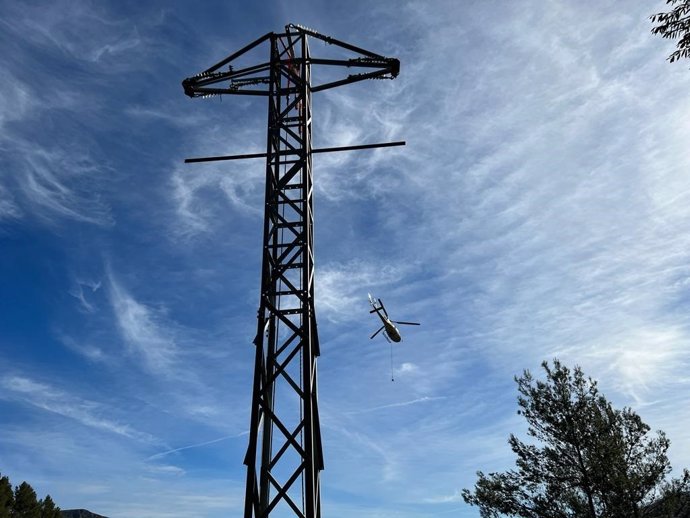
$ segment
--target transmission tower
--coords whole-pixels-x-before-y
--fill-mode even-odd
[[[186,159],[186,163],[266,157],[265,203],[261,289],[255,345],[256,351],[248,450],[244,460],[247,470],[244,518],[265,518],[272,513],[309,518],[320,518],[320,473],[324,465],[318,410],[316,357],[320,355],[314,305],[313,200],[312,154],[326,152],[403,145],[399,142],[316,149],[312,148],[311,94],[315,92],[368,79],[396,78],[399,71],[399,62],[318,33],[302,26],[291,24],[281,33],[268,33],[204,71],[182,82],[186,96],[195,97],[222,95],[251,95],[268,97],[267,153]],[[315,85],[311,82],[311,65],[354,68],[358,71],[344,78]],[[353,56],[346,59],[321,59],[310,56],[308,38],[314,38],[343,49]],[[269,61],[235,69],[236,61],[263,43],[270,45]]]

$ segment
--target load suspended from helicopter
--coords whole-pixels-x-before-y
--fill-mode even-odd
[[[372,339],[383,330],[384,332],[384,336],[388,342],[400,342],[402,339],[401,335],[395,324],[404,325],[420,325],[420,323],[413,322],[395,321],[391,320],[381,300],[375,298],[370,294],[368,294],[370,304],[373,308],[369,313],[376,313],[382,322],[382,326],[369,338]]]

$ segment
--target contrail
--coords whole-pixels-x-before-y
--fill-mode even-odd
[[[446,399],[446,396],[442,396],[430,397],[426,396],[424,397],[404,402],[390,404],[356,411],[346,412],[350,415],[371,412],[391,408],[407,406],[415,404],[420,403],[442,399]]]
[[[223,441],[228,439],[237,438],[248,434],[248,431],[246,431],[238,434],[225,436],[208,441],[200,443],[185,446],[173,449],[155,454],[147,458],[146,460],[152,460],[160,458],[176,452],[193,448],[200,447],[212,444]]]

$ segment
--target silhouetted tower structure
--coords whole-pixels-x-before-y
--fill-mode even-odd
[[[403,142],[320,149],[312,149],[311,95],[315,92],[367,79],[395,78],[399,71],[399,62],[320,34],[307,28],[290,24],[283,33],[268,33],[203,72],[183,81],[184,92],[192,98],[226,94],[268,96],[267,153],[188,159],[193,162],[266,157],[266,168],[262,276],[257,332],[254,342],[256,350],[249,443],[244,462],[247,467],[245,518],[265,518],[273,512],[309,518],[320,518],[320,472],[324,466],[318,410],[316,357],[320,355],[314,305],[313,200],[312,153],[399,145]],[[359,72],[315,86],[311,81],[311,65],[357,68]],[[354,56],[347,59],[321,59],[310,56],[308,37],[339,47]],[[235,68],[235,61],[264,42],[270,44],[270,56],[267,62]]]

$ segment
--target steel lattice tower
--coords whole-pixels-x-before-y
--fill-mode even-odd
[[[266,157],[265,201],[261,290],[255,346],[256,350],[249,442],[244,462],[247,468],[244,518],[264,518],[274,512],[309,518],[320,518],[320,472],[324,466],[318,411],[316,358],[320,354],[314,307],[313,198],[312,153],[400,145],[404,143],[375,144],[323,149],[312,149],[311,93],[370,78],[395,78],[399,71],[399,62],[331,38],[297,25],[288,25],[284,33],[268,33],[205,71],[183,81],[184,92],[191,97],[228,94],[268,96],[267,153],[193,159],[186,160],[190,162]],[[358,73],[316,86],[311,84],[311,68],[313,64],[363,69]],[[320,59],[311,57],[308,42],[309,36],[339,47],[357,56],[349,59]],[[233,61],[263,43],[270,44],[270,61],[237,69],[233,68]]]

